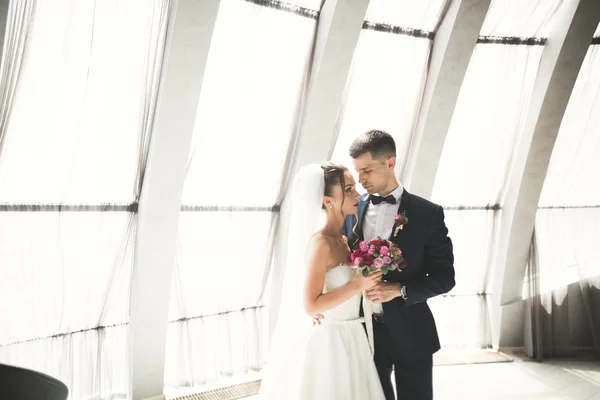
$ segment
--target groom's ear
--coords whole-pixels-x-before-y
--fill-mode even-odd
[[[395,169],[396,163],[396,157],[388,157],[386,161],[386,165],[388,169],[393,170]]]

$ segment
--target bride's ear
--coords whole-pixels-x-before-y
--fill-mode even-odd
[[[333,208],[332,200],[330,197],[326,196],[324,196],[323,199],[323,206],[325,209],[329,209]]]

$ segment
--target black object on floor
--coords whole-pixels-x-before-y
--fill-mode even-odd
[[[68,396],[68,388],[64,383],[53,377],[39,372],[18,367],[0,364],[0,399],[7,400],[66,400]]]

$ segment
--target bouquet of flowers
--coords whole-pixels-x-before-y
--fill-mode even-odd
[[[361,272],[365,277],[372,271],[381,270],[384,275],[391,271],[396,270],[400,271],[406,264],[403,258],[401,249],[394,243],[388,240],[383,239],[379,236],[374,239],[360,242],[358,246],[351,255],[351,259],[353,263]]]

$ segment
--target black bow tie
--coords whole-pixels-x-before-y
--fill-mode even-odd
[[[370,198],[370,202],[371,200],[372,204],[377,205],[381,203],[382,202],[386,202],[390,204],[396,204],[396,199],[393,195],[389,195],[385,197],[375,195],[371,195]]]

